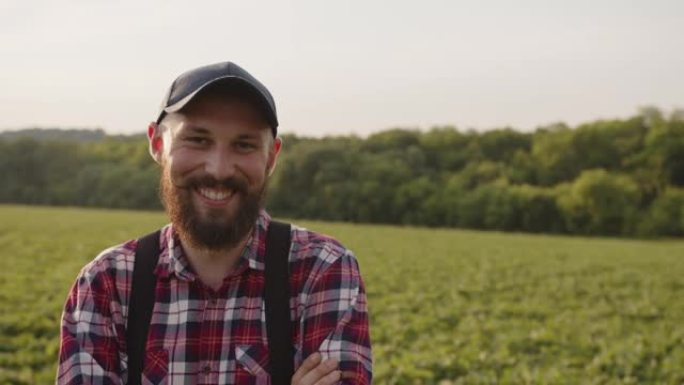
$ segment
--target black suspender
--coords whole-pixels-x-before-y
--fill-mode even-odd
[[[154,274],[160,251],[159,239],[161,231],[157,231],[139,239],[137,243],[129,305],[126,337],[128,360],[128,380],[127,385],[140,385],[143,365],[145,354],[145,349],[155,296],[156,278]]]
[[[291,238],[289,224],[275,221],[271,221],[267,234],[265,264],[265,286],[264,293],[267,335],[269,348],[271,381],[272,385],[289,385],[294,371],[294,351],[292,343],[292,325],[290,317],[288,260]],[[140,385],[147,338],[155,297],[156,277],[153,272],[157,264],[160,251],[159,242],[160,233],[158,231],[138,239],[129,304],[127,328],[128,385]]]
[[[290,312],[290,294],[288,265],[288,260],[291,241],[290,224],[271,221],[267,237],[265,262],[265,309],[267,336],[269,345],[271,385],[290,385],[294,370],[294,351],[292,341],[292,330]]]

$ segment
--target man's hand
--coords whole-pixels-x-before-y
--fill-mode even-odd
[[[320,353],[316,352],[305,359],[302,364],[294,374],[291,381],[291,385],[332,385],[336,383],[341,379],[342,375],[338,369],[338,362],[333,359],[327,359],[323,361]]]

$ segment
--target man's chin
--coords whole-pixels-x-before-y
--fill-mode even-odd
[[[249,236],[252,230],[258,216],[258,212],[249,213],[237,210],[237,211],[230,207],[198,207],[193,205],[191,212],[177,224],[182,238],[192,246],[197,248],[214,251],[227,250],[239,246],[244,239]]]

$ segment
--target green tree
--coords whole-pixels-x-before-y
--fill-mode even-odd
[[[639,228],[641,235],[656,235],[679,236],[684,235],[684,189],[678,188],[668,188],[652,204],[644,221],[641,222]]]
[[[486,131],[477,137],[477,143],[484,158],[496,162],[510,162],[516,153],[521,152],[530,152],[532,145],[532,134],[524,133],[508,128],[505,129]]]
[[[437,190],[437,186],[428,176],[421,176],[399,186],[395,194],[394,208],[399,212],[402,224],[430,224],[435,225],[439,223],[431,218],[433,211],[433,197]]]
[[[520,229],[522,231],[539,233],[544,232],[558,233],[566,231],[565,227],[563,214],[558,206],[557,197],[562,187],[558,188],[546,188],[528,185],[519,185],[511,187],[515,194],[518,208],[517,215],[519,215]]]
[[[684,121],[680,120],[676,120],[666,121],[658,120],[650,130],[646,138],[645,156],[650,167],[654,169],[660,181],[663,188],[668,185],[680,186],[684,186]]]
[[[424,152],[426,157],[426,166],[434,170],[438,170],[443,173],[457,171],[463,168],[473,156],[473,147],[471,144],[476,136],[475,133],[464,134],[458,131],[453,127],[435,127],[429,131],[420,135],[420,145]]]
[[[606,129],[607,123],[599,121],[581,126],[575,130],[564,128],[558,130],[535,135],[533,144],[532,153],[538,167],[538,181],[545,186],[573,180],[584,170],[598,168],[613,170],[619,169],[621,161],[619,150],[614,140],[614,136],[611,131]]]
[[[584,171],[572,184],[565,194],[560,196],[558,202],[565,216],[567,227],[571,232],[587,234],[605,234],[616,235],[633,233],[637,217],[637,210],[640,199],[638,186],[629,176],[612,174],[602,169]]]

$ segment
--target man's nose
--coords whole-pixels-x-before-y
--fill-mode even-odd
[[[234,156],[231,155],[230,151],[223,149],[219,149],[217,148],[208,155],[205,165],[205,171],[217,180],[223,180],[233,176],[235,172]]]

